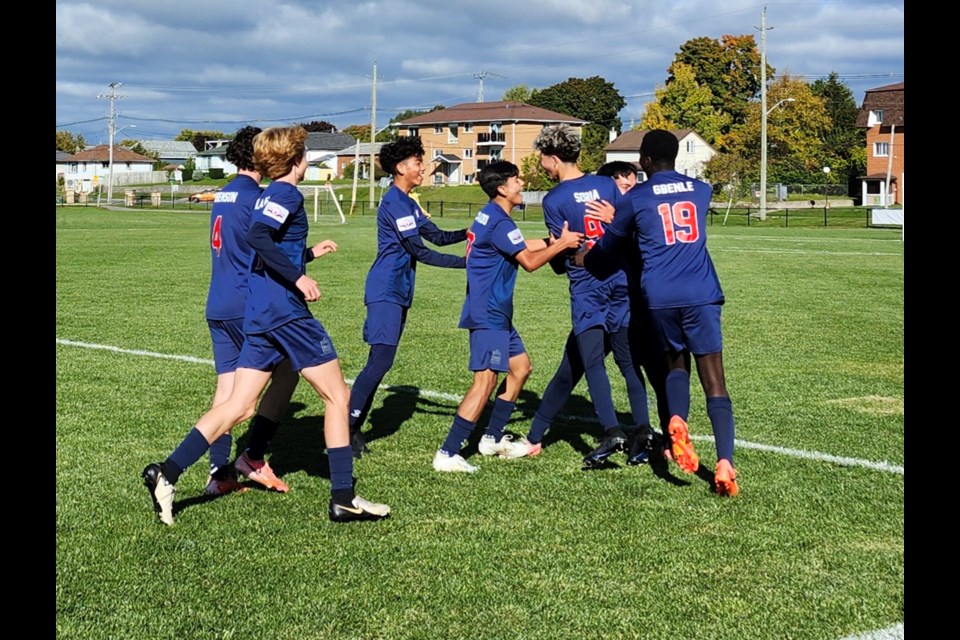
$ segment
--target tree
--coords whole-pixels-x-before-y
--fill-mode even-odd
[[[352,136],[359,142],[369,142],[370,138],[370,124],[359,124],[357,125],[350,125],[342,129],[341,132]]]
[[[391,124],[398,123],[414,117],[446,108],[444,105],[438,104],[428,110],[406,110],[399,113],[389,120]],[[398,131],[397,127],[390,127],[377,134],[376,141],[381,142],[391,142],[396,140],[398,136]]]
[[[336,132],[336,127],[331,123],[324,121],[313,121],[306,123],[299,123],[299,125],[309,132],[318,132],[325,133]]]
[[[510,88],[505,91],[501,99],[504,101],[512,101],[530,104],[533,98],[539,91],[538,89],[530,88],[526,84],[521,84]]]
[[[731,120],[727,128],[744,123],[750,103],[760,94],[760,56],[753,35],[723,35],[719,41],[706,37],[693,38],[684,43],[674,58],[674,63],[679,62],[689,66],[698,85],[709,89],[712,94],[712,103],[717,112],[727,114]],[[773,78],[774,70],[768,65],[767,78]],[[667,86],[676,79],[672,74],[667,81]]]
[[[730,128],[731,119],[729,115],[717,110],[713,94],[709,87],[698,83],[692,67],[676,60],[669,69],[674,80],[663,87],[656,89],[656,100],[647,104],[641,120],[640,129],[676,129],[689,128],[694,130],[710,144],[715,145],[722,133]]]
[[[63,130],[56,130],[56,150],[71,154],[76,153],[86,147],[86,142],[81,133],[75,136],[69,131]]]
[[[195,147],[197,151],[203,151],[205,147],[205,143],[209,140],[217,140],[231,138],[233,136],[226,136],[223,132],[210,130],[200,131],[195,131],[188,129],[184,129],[173,139],[177,141],[189,141]]]
[[[554,185],[540,163],[540,153],[533,153],[521,159],[520,174],[524,182],[524,190],[529,191],[549,191]]]
[[[818,79],[811,86],[812,93],[823,99],[826,112],[832,123],[831,129],[824,137],[824,165],[832,167],[831,176],[835,173],[838,180],[845,176],[852,193],[856,193],[859,175],[864,174],[866,167],[866,155],[865,148],[866,130],[855,125],[859,109],[851,90],[840,81],[837,73],[832,71],[826,79]]]

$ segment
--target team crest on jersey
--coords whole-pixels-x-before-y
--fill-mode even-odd
[[[518,245],[524,242],[524,238],[520,229],[515,229],[508,233],[508,238],[514,245]]]
[[[236,192],[219,192],[215,194],[214,201],[216,203],[235,203],[239,194]]]
[[[475,217],[475,221],[482,225],[487,225],[489,219],[489,215],[481,211],[482,212],[478,212],[477,216]]]
[[[277,221],[282,224],[286,220],[290,213],[288,209],[277,203],[273,202],[268,202],[263,209],[263,214],[268,217]]]
[[[414,216],[404,216],[406,217],[398,218],[396,222],[398,231],[402,232],[416,228],[417,224]]]

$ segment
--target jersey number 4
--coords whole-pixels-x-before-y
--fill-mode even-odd
[[[214,221],[211,236],[211,248],[216,251],[217,256],[219,258],[223,243],[221,232],[222,228],[222,216],[217,216]]]
[[[692,243],[698,240],[700,235],[697,216],[696,205],[688,200],[674,203],[661,203],[657,208],[663,227],[665,243],[670,246],[677,242],[686,243]]]

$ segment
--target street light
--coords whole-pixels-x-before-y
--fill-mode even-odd
[[[112,204],[113,177],[113,163],[114,139],[116,134],[127,128],[136,128],[135,124],[126,125],[118,129],[114,129],[112,120],[111,122],[109,139],[108,180],[108,185],[107,204]]]
[[[789,102],[795,102],[795,98],[785,98],[776,103],[773,107],[761,112],[761,155],[760,188],[760,205],[759,220],[766,220],[767,202],[767,196],[766,192],[767,182],[767,116],[774,110],[782,104]],[[762,105],[765,106],[765,99]]]

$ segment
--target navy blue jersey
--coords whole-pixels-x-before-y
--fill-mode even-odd
[[[390,302],[409,308],[413,300],[415,280],[416,260],[401,244],[401,239],[420,235],[420,227],[428,222],[419,205],[394,184],[387,192],[381,201],[377,214],[377,236],[378,248],[376,258],[367,275],[365,290],[364,303],[381,302]]]
[[[499,205],[491,200],[476,216],[468,232],[467,258],[466,262],[467,282],[466,296],[459,324],[459,328],[508,330],[512,328],[513,298],[518,266],[514,256],[527,246],[518,226]]]
[[[599,242],[599,248],[606,251],[617,238],[634,238],[642,260],[640,286],[649,308],[656,309],[682,307],[724,302],[724,298],[720,283],[706,245],[706,226],[712,191],[710,185],[674,171],[661,171],[629,191],[617,209],[614,220],[606,229],[607,234]]]
[[[293,282],[288,282],[273,270],[265,266],[258,256],[254,261],[249,280],[249,292],[244,317],[244,330],[247,334],[264,332],[297,318],[312,317],[302,293]],[[305,273],[305,253],[308,230],[308,219],[303,205],[304,198],[297,188],[290,183],[275,181],[266,188],[254,206],[251,224],[262,223],[277,231],[272,234],[275,244],[289,261],[299,268],[301,275]]]
[[[552,235],[559,238],[564,221],[568,223],[569,230],[584,233],[587,246],[592,246],[604,233],[604,226],[599,219],[587,215],[585,206],[588,201],[605,200],[615,207],[622,197],[615,182],[606,176],[585,175],[576,179],[566,180],[553,187],[543,199],[542,204],[545,224]],[[619,281],[626,285],[626,276],[622,271],[616,270],[605,278],[599,279],[582,267],[577,267],[568,261],[566,271],[569,280],[571,297],[578,293],[591,291],[608,282]]]
[[[254,205],[262,190],[258,183],[248,176],[239,175],[216,194],[211,211],[210,226],[212,269],[206,307],[206,318],[210,320],[229,320],[243,318],[248,290],[248,277],[254,254],[246,239]]]

